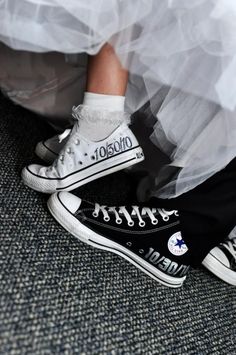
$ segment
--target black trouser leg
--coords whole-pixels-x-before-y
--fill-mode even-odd
[[[194,189],[174,199],[166,199],[152,198],[151,201],[155,201],[155,204],[167,209],[178,209],[179,211],[183,237],[191,252],[192,266],[198,266],[211,249],[224,240],[232,230],[236,224],[236,157],[227,167]]]

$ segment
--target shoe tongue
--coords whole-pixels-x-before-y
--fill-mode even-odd
[[[80,207],[80,210],[85,209],[89,209],[94,210],[94,203],[89,202],[85,200],[82,200]]]

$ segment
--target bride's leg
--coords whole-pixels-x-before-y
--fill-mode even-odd
[[[106,44],[97,55],[89,58],[88,69],[87,91],[85,92],[83,104],[73,108],[73,115],[76,120],[73,128],[71,132],[65,131],[59,138],[59,144],[66,136],[66,143],[55,160],[50,167],[46,167],[39,165],[31,165],[24,169],[22,173],[22,177],[26,185],[38,191],[49,193],[61,190],[66,191],[70,191],[100,177],[110,174],[116,171],[124,169],[140,162],[144,159],[143,152],[135,136],[128,126],[129,120],[129,115],[124,112],[125,94],[128,78],[128,72],[123,69],[119,60],[111,46]]]
[[[122,67],[121,63],[112,46],[107,43],[101,49],[98,54],[89,57],[88,63],[86,92],[85,92],[83,104],[91,114],[86,117],[91,116],[94,118],[80,121],[80,127],[82,134],[94,141],[98,141],[107,137],[123,122],[125,121],[124,109],[125,103],[125,96],[128,80],[128,71]]]
[[[124,110],[125,95],[128,79],[128,71],[123,68],[114,50],[111,45],[105,44],[102,48],[99,53],[93,56],[89,56],[88,62],[86,91],[84,95],[84,104],[95,109],[105,109],[111,111],[118,111],[123,112]],[[58,142],[58,135],[45,141],[39,142],[36,147],[35,152],[41,159],[50,164],[55,160],[59,152],[64,146],[68,139],[68,135],[62,141],[60,137]],[[101,133],[105,135],[109,127],[103,128],[103,132],[97,132],[97,125],[95,129],[93,129],[90,123],[89,131],[93,130],[95,134],[95,138],[100,139]],[[110,128],[113,129],[112,124]]]
[[[111,45],[105,44],[97,55],[89,57],[88,67],[87,86],[86,91],[97,94],[114,95],[125,96],[128,78],[128,71],[123,68],[114,50]]]

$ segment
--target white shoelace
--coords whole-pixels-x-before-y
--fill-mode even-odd
[[[66,129],[64,132],[59,135],[58,136],[59,143],[60,143],[66,138],[67,138],[70,133],[71,133],[72,129]]]
[[[234,238],[234,239],[226,241],[227,242],[222,243],[222,244],[231,254],[234,258],[235,260],[236,258],[236,238]]]
[[[73,145],[78,145],[80,144],[80,140],[78,138],[74,139],[74,140],[70,138],[70,146],[66,145],[61,151],[58,157],[54,162],[53,166],[56,168],[57,167],[57,163],[60,162],[61,164],[65,164],[64,163],[65,154],[72,154],[73,152]],[[59,143],[60,143],[70,135],[73,136],[73,131],[77,131],[76,122],[73,129],[66,129],[63,133],[58,136]]]
[[[46,169],[47,172],[51,171],[55,168],[57,168],[57,165],[58,161],[62,162],[62,165],[64,161],[64,157],[65,149],[62,149],[59,155],[54,161],[51,166]],[[67,129],[59,135],[58,134],[57,138],[60,144],[64,140],[71,134],[72,130],[73,129],[69,128]],[[70,152],[67,148],[67,152],[71,153]]]
[[[131,215],[127,210],[125,206],[115,207],[109,207],[96,203],[93,213],[93,217],[97,218],[101,211],[103,215],[103,220],[106,222],[110,221],[109,211],[110,212],[114,213],[116,220],[114,221],[118,224],[122,224],[122,220],[121,216],[125,217],[126,221],[131,228],[134,224],[132,216],[138,218],[140,228],[145,226],[145,222],[142,217],[147,216],[150,218],[152,224],[154,225],[158,224],[158,219],[156,218],[156,214],[159,214],[163,220],[163,221],[167,222],[169,220],[169,216],[174,214],[178,217],[178,211],[174,210],[170,211],[166,211],[165,209],[155,208],[132,206],[132,210]]]

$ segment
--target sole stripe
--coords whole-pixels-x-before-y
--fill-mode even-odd
[[[60,181],[65,179],[77,173],[79,173],[85,170],[103,162],[110,159],[115,158],[120,155],[131,151],[135,149],[140,148],[141,150],[141,147],[140,146],[136,146],[132,148],[119,153],[106,158],[98,161],[86,167],[71,173],[63,177],[59,178],[54,178],[46,177],[33,173],[30,169],[29,171],[28,165],[26,168],[30,174],[31,174],[39,178],[47,180],[53,180]]]
[[[112,166],[102,170],[97,171],[97,172],[90,175],[80,180],[78,180],[75,182],[67,186],[60,188],[56,188],[57,192],[58,190],[60,191],[68,188],[74,185],[83,181],[99,174],[105,171],[107,171],[114,168],[126,163],[130,162],[131,161],[136,160],[136,158],[131,158],[131,159],[124,161],[121,163],[114,165],[112,165]]]

